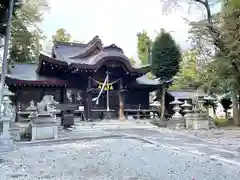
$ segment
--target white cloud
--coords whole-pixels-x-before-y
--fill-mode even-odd
[[[63,27],[71,34],[74,39],[87,42],[95,35],[99,35],[105,45],[114,43],[122,48],[128,56],[132,56],[136,57],[136,47],[137,43],[136,34],[144,29],[148,31],[149,35],[154,38],[156,34],[155,31],[159,31],[161,28],[165,28],[166,30],[171,31],[174,37],[179,44],[184,44],[187,38],[188,25],[184,21],[180,12],[169,15],[162,15],[162,8],[159,0],[67,0],[69,1],[61,0],[49,0],[49,4],[51,8],[50,13],[45,15],[45,19],[41,26],[48,37],[51,37],[57,29]]]

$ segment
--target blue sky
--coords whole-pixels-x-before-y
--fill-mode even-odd
[[[159,31],[162,27],[171,32],[173,36],[182,47],[186,47],[186,42],[188,35],[188,26],[184,18],[188,15],[182,11],[176,12],[166,15],[162,14],[162,6],[159,0],[67,0],[48,0],[49,4],[51,8],[50,11],[44,14],[44,20],[40,26],[49,40],[58,28],[65,28],[71,35],[76,40],[87,42],[96,35],[99,35],[105,45],[113,44],[114,43],[122,48],[127,56],[137,57],[137,41],[136,34],[144,29],[147,30],[151,38],[155,37],[157,31]],[[193,20],[197,16],[191,16]],[[194,14],[199,14],[195,12]]]

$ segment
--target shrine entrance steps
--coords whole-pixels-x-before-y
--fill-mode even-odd
[[[86,130],[100,130],[115,129],[119,129],[138,128],[150,128],[155,127],[151,124],[150,120],[123,120],[125,121],[117,120],[101,120],[103,121],[85,122],[76,122],[72,129],[77,131]]]

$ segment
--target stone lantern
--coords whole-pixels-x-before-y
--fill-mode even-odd
[[[184,118],[185,120],[186,128],[192,128],[192,116],[193,118],[192,114],[193,116],[192,112],[191,107],[192,109],[192,105],[187,102],[187,100],[186,100],[183,102],[185,103],[180,106],[184,109],[183,112],[185,113]]]
[[[167,124],[168,127],[179,128],[181,128],[185,126],[184,122],[184,118],[183,117],[179,112],[181,109],[180,105],[183,103],[180,101],[176,98],[175,97],[174,102],[173,100],[170,104],[174,105],[173,111],[174,109],[174,113],[172,117]]]
[[[211,96],[206,96],[208,97],[204,97],[205,102],[207,102],[207,108],[206,106],[207,110],[207,115],[213,117],[215,116],[213,108],[214,108],[213,105],[215,102],[216,100],[217,99]],[[209,103],[213,104],[211,105],[213,106],[209,106]]]
[[[170,104],[171,104],[175,107],[173,108],[174,112],[174,115],[171,117],[182,117],[182,115],[178,112],[181,110],[180,105],[183,103],[180,101],[176,98],[175,97],[174,101],[170,102]]]
[[[184,114],[185,112],[185,117],[187,117],[188,116],[191,111],[192,113],[191,107],[192,109],[192,105],[187,102],[187,101],[186,99],[182,105],[180,105],[183,109]]]
[[[7,97],[12,96],[15,94],[13,93],[9,90],[9,87],[5,84],[3,88],[3,96],[9,96]]]
[[[12,120],[13,114],[14,113],[13,108],[11,104],[12,102],[9,97],[14,95],[14,93],[10,92],[8,86],[6,85],[4,85],[3,90],[3,97],[1,107],[0,121],[2,128],[2,130],[0,136],[0,144],[3,144],[3,147],[8,148],[10,148],[12,144],[12,141],[10,133],[10,125]]]

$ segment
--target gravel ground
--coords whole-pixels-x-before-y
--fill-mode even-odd
[[[224,146],[228,146],[230,148],[234,148],[239,150],[240,152],[240,128],[236,127],[227,127],[229,128],[224,128],[205,130],[197,130],[177,129],[173,129],[161,128],[157,129],[157,131],[169,133],[179,133],[188,136],[193,136],[210,143],[216,144]]]
[[[190,154],[182,152],[175,151],[171,149],[144,143],[135,140],[119,139],[107,139],[87,142],[83,141],[75,143],[22,147],[17,150],[0,156],[0,180],[32,180],[36,179],[49,180],[73,180],[77,179],[106,180],[166,180],[221,180],[225,179],[230,180],[239,180],[240,176],[239,167],[226,164],[200,156]]]

